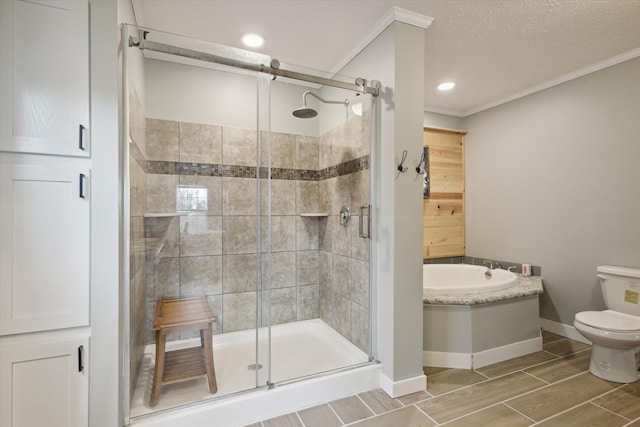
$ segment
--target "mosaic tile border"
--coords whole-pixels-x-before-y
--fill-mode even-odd
[[[255,178],[257,170],[256,166],[244,166],[179,162],[156,161],[148,160],[144,171],[148,174],[177,175],[189,175],[242,178]],[[319,181],[350,174],[369,169],[369,155],[361,157],[319,170],[292,169],[280,168],[271,168],[271,179],[286,180]],[[260,167],[260,178],[265,179],[269,176],[267,167]]]

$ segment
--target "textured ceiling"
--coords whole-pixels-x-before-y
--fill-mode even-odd
[[[389,9],[395,6],[435,18],[425,33],[425,110],[464,116],[545,87],[551,84],[596,68],[594,64],[616,62],[610,59],[620,56],[625,59],[640,55],[640,0],[424,0],[420,1],[356,0],[133,0],[138,25],[231,46],[242,48],[239,37],[246,32],[257,32],[264,36],[266,43],[259,51],[268,54],[282,62],[316,69],[335,71],[367,38]],[[437,83],[449,79],[457,81],[457,88],[443,94],[435,90]]]

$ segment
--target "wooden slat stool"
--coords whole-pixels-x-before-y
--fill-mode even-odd
[[[162,385],[185,381],[207,376],[209,391],[213,394],[217,392],[212,345],[212,323],[216,321],[205,296],[192,298],[178,299],[166,299],[157,302],[153,328],[156,332],[156,353],[153,383],[150,402],[151,407],[157,404]],[[201,346],[190,348],[165,352],[167,334],[195,330],[200,330]]]

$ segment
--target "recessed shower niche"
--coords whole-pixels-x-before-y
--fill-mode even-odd
[[[275,63],[267,56],[125,25],[125,65],[128,168],[125,185],[128,208],[129,336],[127,342],[129,417],[134,418],[163,410],[258,389],[269,389],[311,377],[365,365],[374,359],[371,331],[370,238],[362,236],[360,223],[369,227],[368,208],[371,199],[370,150],[377,108],[374,84],[362,78],[336,76]],[[213,316],[213,355],[218,391],[210,393],[206,376],[174,384],[163,385],[156,405],[150,403],[153,369],[156,364],[154,318],[159,300],[205,297]],[[167,352],[201,346],[201,332],[184,329],[167,335]],[[342,227],[340,213],[342,205],[350,208],[351,221]],[[317,115],[294,116],[302,103]],[[359,111],[349,107],[357,102],[363,106]]]

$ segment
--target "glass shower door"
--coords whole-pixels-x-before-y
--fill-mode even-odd
[[[271,383],[278,384],[369,362],[371,353],[371,318],[369,212],[370,183],[369,160],[371,142],[370,119],[371,95],[357,95],[349,90],[314,86],[297,82],[277,80],[271,84],[271,210],[271,286],[268,303],[271,335]],[[344,78],[351,83],[356,79]],[[302,112],[303,102],[307,108]]]
[[[130,334],[126,356],[130,366],[131,386],[126,388],[131,402],[129,415],[133,418],[157,411],[266,386],[265,367],[269,366],[269,350],[263,338],[268,330],[263,327],[264,298],[269,276],[263,277],[264,259],[269,247],[269,235],[262,232],[268,223],[268,193],[264,192],[261,176],[269,173],[260,160],[269,135],[269,78],[262,74],[150,49],[161,44],[231,60],[268,65],[268,57],[160,32],[127,27],[134,44],[125,49],[125,78],[127,91],[129,172],[126,190],[130,194],[131,208],[128,216],[132,245],[137,251],[129,258]],[[205,377],[162,386],[157,404],[151,405],[148,393],[156,361],[153,323],[156,306],[163,299],[184,299],[204,296],[217,320],[213,324],[213,351],[218,391],[212,394]],[[166,350],[171,351],[200,346],[199,332],[185,329],[168,336]],[[136,44],[141,38],[150,42],[149,49],[140,50]]]

